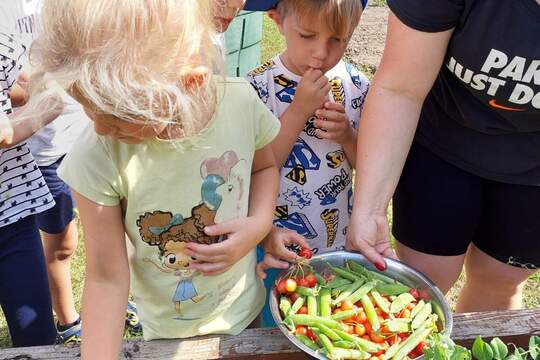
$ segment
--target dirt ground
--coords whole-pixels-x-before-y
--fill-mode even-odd
[[[369,6],[363,14],[359,26],[356,30],[351,40],[345,56],[348,61],[364,71],[368,76],[373,74],[376,70],[383,52],[387,28],[387,20],[389,9],[385,6]]]

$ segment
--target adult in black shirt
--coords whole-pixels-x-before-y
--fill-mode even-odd
[[[347,246],[363,253],[379,267],[384,266],[382,255],[394,256],[388,240],[387,207],[394,190],[393,215],[393,232],[397,240],[396,249],[399,258],[430,276],[445,293],[453,285],[465,264],[466,281],[457,304],[457,311],[476,311],[521,307],[521,291],[528,277],[540,267],[540,94],[540,0],[387,0],[391,10],[386,47],[366,103],[359,129],[355,203],[350,226]]]

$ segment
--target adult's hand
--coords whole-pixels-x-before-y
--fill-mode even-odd
[[[386,214],[353,214],[350,220],[348,233],[346,239],[346,249],[348,250],[360,252],[381,271],[387,267],[383,257],[397,258],[390,245],[389,238],[389,228]]]

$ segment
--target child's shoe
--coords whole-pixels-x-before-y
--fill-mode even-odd
[[[135,303],[131,301],[128,301],[127,309],[126,312],[125,327],[128,334],[133,337],[140,337],[143,333],[142,326],[139,319]]]
[[[80,316],[75,322],[67,325],[60,325],[58,322],[56,326],[57,332],[57,336],[56,343],[59,344],[69,345],[76,344],[81,344],[81,321]]]

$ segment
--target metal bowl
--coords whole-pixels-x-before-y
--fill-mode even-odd
[[[437,324],[440,332],[450,335],[453,326],[452,313],[450,308],[444,296],[434,283],[424,275],[418,271],[399,261],[386,258],[387,269],[383,272],[378,271],[369,260],[360,254],[346,251],[337,251],[314,256],[309,263],[315,270],[319,272],[327,268],[326,263],[339,266],[343,266],[346,260],[353,260],[371,270],[383,274],[417,290],[423,294],[423,297],[430,300],[433,307],[433,311],[437,314],[439,319]],[[312,350],[300,342],[289,330],[282,322],[279,307],[279,300],[274,285],[270,297],[270,307],[272,315],[279,328],[288,339],[296,346],[306,353],[317,359],[329,360],[324,354]],[[278,275],[278,278],[286,275],[286,269]],[[422,359],[422,356],[414,360]]]

